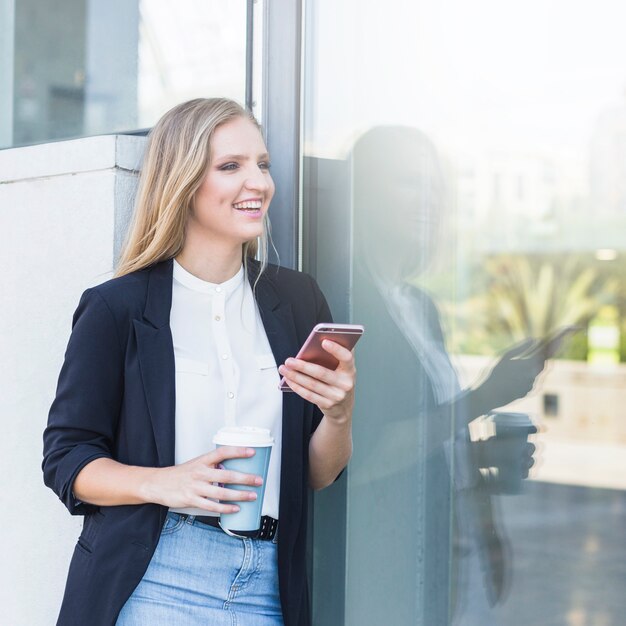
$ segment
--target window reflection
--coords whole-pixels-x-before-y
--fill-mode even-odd
[[[350,198],[351,272],[350,310],[353,321],[366,324],[366,336],[357,351],[359,376],[354,455],[348,478],[346,624],[457,624],[461,626],[548,624],[621,624],[621,581],[626,580],[624,514],[626,506],[626,429],[621,408],[626,387],[625,208],[626,71],[624,42],[619,25],[626,16],[621,2],[607,0],[593,10],[559,0],[548,5],[534,0],[516,8],[491,0],[470,3],[391,0],[389,4],[344,2],[309,5],[305,141],[309,182],[304,209],[313,215],[320,254],[313,265],[323,277],[337,274],[325,243]],[[517,435],[506,434],[506,419]]]
[[[527,395],[547,362],[576,329],[566,327],[552,337],[536,340],[529,337],[510,347],[478,381],[463,389],[449,357],[436,299],[420,285],[420,277],[430,270],[432,278],[442,235],[450,230],[445,217],[446,182],[433,143],[419,130],[403,127],[377,127],[362,135],[351,152],[355,235],[354,310],[369,330],[368,339],[379,347],[392,340],[393,346],[388,379],[367,373],[359,404],[372,418],[371,407],[378,402],[379,413],[360,442],[367,447],[361,454],[381,459],[381,465],[354,466],[352,473],[352,497],[375,505],[382,524],[393,507],[425,507],[424,525],[431,530],[427,540],[434,549],[424,549],[425,559],[434,562],[448,552],[453,565],[448,569],[439,567],[439,589],[454,589],[453,599],[441,594],[435,610],[440,618],[446,614],[448,602],[452,600],[450,618],[470,605],[474,614],[484,620],[507,597],[512,565],[506,529],[497,518],[494,497],[500,494],[518,495],[533,463],[534,444],[527,439],[538,430],[527,414],[492,411]],[[406,525],[380,547],[379,559],[385,558],[394,579],[410,579],[412,567],[402,569],[400,557],[415,539],[414,527]],[[424,477],[431,488],[422,493],[416,487]],[[408,609],[412,593],[409,588],[402,599]],[[476,419],[484,417],[483,434],[476,427]],[[405,624],[418,616],[408,613],[400,619]],[[471,437],[471,424],[478,435]],[[393,405],[400,399],[402,410]],[[445,506],[450,498],[455,506]]]
[[[92,0],[64,0],[55,3],[53,11],[43,11],[35,0],[18,0],[15,4],[15,32],[13,97],[14,111],[12,120],[3,119],[0,128],[12,127],[12,139],[5,140],[10,145],[21,145],[57,139],[148,128],[164,112],[178,102],[195,97],[225,96],[243,101],[245,93],[246,2],[221,2],[217,0],[181,0],[173,11],[171,3],[160,0],[103,3]]]

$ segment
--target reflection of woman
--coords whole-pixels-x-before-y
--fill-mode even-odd
[[[305,574],[307,484],[320,489],[334,480],[349,458],[354,369],[352,354],[331,341],[323,346],[341,361],[335,372],[290,358],[279,370],[296,393],[280,395],[276,366],[296,351],[316,322],[331,320],[326,301],[311,277],[254,260],[258,238],[265,242],[267,209],[274,191],[266,148],[255,119],[231,100],[196,100],[181,104],[165,114],[152,131],[142,172],[135,221],[116,278],[82,294],[44,438],[44,477],[72,513],[86,518],[70,567],[59,624],[180,624],[303,625],[309,623]],[[269,428],[275,438],[263,505],[264,527],[255,537],[230,537],[219,528],[217,515],[238,510],[237,502],[252,499],[242,486],[259,484],[260,477],[226,471],[219,466],[224,459],[251,456],[252,449],[227,447],[215,450],[211,439],[225,421]]]
[[[429,295],[411,283],[412,279],[423,273],[432,262],[437,251],[443,204],[443,178],[432,143],[419,130],[402,127],[377,127],[369,131],[358,140],[352,151],[355,215],[355,245],[357,260],[355,271],[355,290],[357,298],[363,298],[362,307],[368,317],[377,311],[375,332],[383,336],[397,336],[404,349],[397,353],[405,355],[406,363],[396,363],[395,369],[409,370],[407,375],[424,387],[413,399],[410,413],[402,419],[398,414],[393,420],[412,430],[417,414],[432,415],[434,410],[453,400],[460,390],[455,372],[448,357],[436,307]],[[432,447],[438,447],[449,438],[451,423],[444,423]],[[393,456],[387,472],[401,464],[404,456]],[[392,384],[402,395],[412,395],[408,389]],[[379,320],[384,320],[384,334]],[[410,456],[415,459],[414,448]]]
[[[449,622],[449,543],[451,519],[449,465],[442,445],[451,435],[450,413],[433,416],[439,405],[457,394],[459,385],[446,353],[436,308],[426,293],[409,285],[408,279],[423,272],[433,259],[441,217],[442,179],[431,143],[418,130],[398,127],[377,127],[367,132],[356,143],[352,152],[355,263],[353,285],[353,314],[367,327],[368,337],[360,348],[360,356],[369,363],[384,363],[385,367],[367,368],[360,372],[358,407],[369,415],[367,431],[359,428],[355,434],[356,454],[351,467],[351,516],[369,521],[351,531],[351,571],[364,572],[361,587],[366,586],[358,616],[365,623],[385,623],[385,614],[391,610],[394,624],[429,623],[445,624]],[[385,578],[367,579],[366,574],[377,563],[385,563]],[[382,542],[370,542],[371,533],[386,529]],[[391,593],[396,598],[390,610],[387,599]]]
[[[514,351],[504,357],[480,388],[462,391],[449,358],[436,307],[431,296],[411,283],[430,266],[439,249],[444,198],[443,177],[434,147],[428,138],[416,129],[400,127],[375,127],[360,138],[351,152],[354,187],[354,230],[357,261],[354,273],[354,312],[368,329],[368,340],[361,348],[361,356],[368,362],[388,360],[389,366],[362,372],[358,405],[373,414],[368,423],[376,423],[379,429],[357,435],[359,455],[376,449],[377,464],[361,463],[358,454],[351,468],[352,484],[358,486],[360,503],[355,496],[352,511],[357,507],[374,510],[371,527],[388,527],[388,512],[401,497],[406,519],[421,520],[428,542],[421,542],[413,523],[396,526],[372,561],[384,560],[394,571],[399,597],[404,598],[407,613],[396,616],[396,623],[413,623],[427,616],[432,623],[449,623],[449,590],[454,589],[459,601],[473,601],[470,614],[484,625],[491,622],[489,605],[501,599],[506,575],[503,548],[495,528],[489,491],[481,475],[467,426],[471,420],[528,392],[538,371],[522,359],[513,362]],[[373,589],[365,602],[372,602],[364,612],[376,612],[376,594],[385,589]],[[470,575],[455,579],[454,571],[463,561]],[[419,556],[424,580],[413,561],[407,559],[407,553]],[[431,589],[415,603],[409,602],[417,590]],[[366,561],[357,564],[356,569],[368,570]]]

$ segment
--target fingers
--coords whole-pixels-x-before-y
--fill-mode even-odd
[[[207,471],[206,480],[209,482],[224,484],[230,484],[248,486],[260,486],[263,482],[261,477],[257,475],[244,473],[236,471],[216,468],[212,468]]]
[[[322,340],[322,346],[324,350],[325,350],[334,356],[341,362],[347,363],[353,360],[353,355],[351,351],[337,343],[328,339]]]
[[[337,343],[329,340],[323,340],[322,347],[338,359],[339,363],[337,369],[331,370],[320,365],[291,357],[277,369],[284,376],[291,389],[306,400],[314,403],[323,411],[343,402],[350,395],[354,388],[356,371],[354,365],[354,357],[351,351]]]
[[[533,443],[529,443],[526,445],[525,464],[527,470],[533,467],[535,463],[534,455],[536,451],[536,447]]]
[[[278,368],[291,389],[302,398],[315,404],[327,415],[335,411],[344,411],[351,403],[353,398],[356,374],[352,352],[332,341],[325,340],[322,345],[339,360],[339,365],[336,370],[330,370],[322,366],[299,359],[290,358]]]
[[[521,462],[521,473],[523,480],[529,477],[530,470],[535,464],[535,460],[533,456],[536,450],[536,446],[532,443],[527,443],[525,448],[524,455]]]
[[[200,458],[200,467],[194,474],[196,479],[210,483],[215,483],[232,484],[250,486],[260,486],[263,482],[261,476],[228,469],[224,469],[224,467],[207,461],[211,454],[207,454]]]
[[[292,390],[305,399],[316,404],[323,411],[343,402],[349,397],[353,390],[354,386],[354,374],[340,373],[331,372],[332,375],[329,380],[325,375],[324,378],[328,383],[298,371],[292,370],[282,365],[279,370],[286,380]]]
[[[291,377],[289,379],[289,385],[293,391],[299,395],[304,399],[316,404],[322,411],[326,411],[335,405],[339,400],[336,402],[321,394],[316,392],[309,388],[297,382]],[[319,384],[314,383],[319,388]],[[329,386],[328,389],[332,389]],[[286,379],[287,375],[285,375]]]
[[[217,486],[213,486],[206,494],[204,497],[208,497],[217,499],[221,501],[252,501],[257,499],[257,494],[252,491],[243,491]]]
[[[213,512],[226,513],[234,513],[239,511],[240,507],[234,503],[239,502],[253,501],[257,499],[256,493],[249,491],[239,491],[216,486],[208,486],[201,493],[196,495],[190,499],[189,506]]]
[[[199,458],[204,460],[205,464],[214,465],[224,460],[236,458],[245,458],[254,456],[255,452],[253,448],[229,446],[221,446],[216,448],[212,451],[200,457]]]
[[[316,380],[331,386],[336,386],[345,391],[351,390],[354,385],[355,374],[354,359],[352,353],[341,346],[332,342],[327,342],[342,349],[346,354],[336,356],[341,358],[339,366],[336,370],[331,370],[320,365],[295,358],[288,358],[285,363],[279,367],[279,372],[288,379],[293,379],[303,385],[305,379],[301,377],[297,377],[296,372],[305,375],[312,380]]]
[[[238,487],[248,485],[255,487],[263,483],[261,477],[222,469],[208,469],[205,475],[196,482],[190,502],[187,506],[194,506],[209,511],[224,513],[233,513],[239,511],[239,506],[235,502],[249,502],[257,499],[257,495],[253,490],[237,489],[226,487],[227,484],[232,484]]]
[[[338,401],[354,388],[354,373],[338,372],[334,372],[320,366],[307,363],[303,361],[304,367],[300,368],[299,364],[279,366],[279,371],[286,379],[291,384],[293,382],[305,387],[321,395],[326,395],[335,396]]]
[[[229,514],[238,512],[241,508],[234,504],[222,503],[199,496],[195,497],[197,498],[191,500],[187,506],[204,510],[208,512],[221,513]]]
[[[223,446],[206,454],[176,466],[159,469],[158,482],[155,502],[171,507],[195,507],[218,513],[232,513],[238,511],[239,507],[235,502],[248,502],[256,500],[257,496],[254,490],[247,489],[261,486],[264,482],[261,476],[226,468],[230,459],[251,457],[255,452],[253,448]]]
[[[233,484],[247,486],[260,486],[263,482],[262,478],[258,475],[245,473],[235,470],[225,469],[221,464],[222,461],[235,458],[245,458],[255,455],[254,449],[250,448],[223,446],[216,449],[194,460],[199,462],[201,469],[198,474],[199,479],[210,483]]]

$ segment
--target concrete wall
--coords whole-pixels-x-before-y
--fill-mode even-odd
[[[0,504],[4,519],[0,542],[3,566],[0,570],[0,623],[15,626],[46,626],[55,624],[70,556],[80,530],[82,518],[72,518],[53,493],[43,486],[41,470],[42,435],[70,330],[72,314],[84,289],[109,278],[129,219],[136,182],[136,175],[145,139],[131,136],[103,136],[0,151],[0,257],[2,265],[0,323],[0,420],[4,426],[0,444],[1,477]]]

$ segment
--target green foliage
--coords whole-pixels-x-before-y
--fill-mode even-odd
[[[587,352],[586,326],[602,305],[614,304],[619,308],[622,327],[622,360],[626,360],[626,289],[621,278],[626,272],[623,261],[600,262],[589,254],[563,255],[528,255],[500,254],[485,258],[465,275],[464,297],[452,299],[441,293],[437,296],[437,280],[431,278],[427,287],[435,295],[448,336],[449,351],[470,354],[493,355],[528,337],[543,338],[565,326],[580,326],[582,331],[569,338],[558,354],[558,358],[585,360]],[[449,279],[444,282],[449,288]]]
[[[570,360],[577,360],[586,361],[588,352],[588,338],[586,332],[578,332],[570,337],[555,356],[555,358]]]

